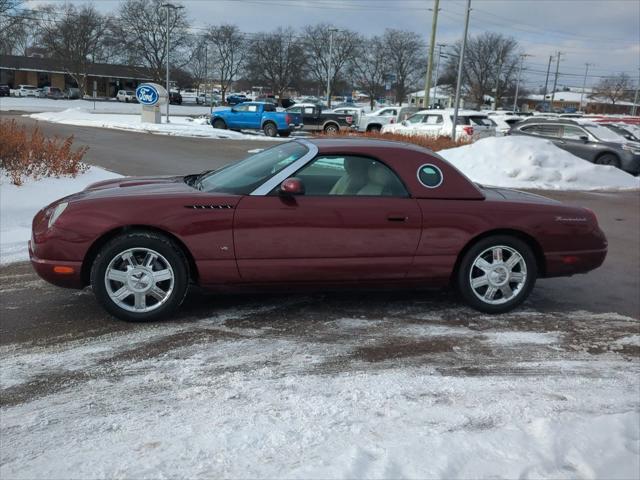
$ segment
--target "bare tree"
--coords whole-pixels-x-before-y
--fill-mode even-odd
[[[320,85],[325,85],[329,75],[330,81],[328,96],[328,104],[331,105],[331,96],[333,87],[341,77],[349,64],[354,58],[357,47],[361,44],[362,40],[357,33],[347,30],[338,30],[333,25],[322,23],[304,28],[302,40],[307,62],[308,72],[313,80]]]
[[[477,107],[483,104],[485,96],[491,94],[496,98],[496,105],[502,96],[513,89],[518,66],[518,43],[513,39],[494,32],[486,32],[468,39],[463,66],[463,84],[466,95]],[[443,76],[451,86],[455,86],[461,44],[459,42],[451,47],[453,51],[445,67],[445,72]],[[494,92],[497,84],[498,90]]]
[[[146,66],[150,71],[155,81],[161,82],[165,75],[167,54],[166,43],[167,35],[166,8],[162,7],[163,0],[124,0],[120,7],[117,28],[118,33],[123,42],[128,53],[127,63]],[[186,53],[189,42],[188,25],[185,9],[171,9],[169,13],[169,29],[171,56],[171,62],[174,68],[180,68],[186,65],[191,57]]]
[[[628,97],[633,85],[631,78],[625,73],[620,73],[615,76],[604,78],[593,88],[590,98],[598,97],[607,99],[614,105],[619,101]]]
[[[200,85],[208,79],[209,68],[210,64],[210,55],[208,49],[208,44],[206,36],[196,36],[194,35],[191,40],[192,48],[190,58],[188,65],[188,69],[195,87],[199,89]]]
[[[389,68],[388,65],[387,55],[382,38],[376,36],[361,43],[351,63],[350,71],[355,85],[362,90],[369,96],[371,109],[373,109],[375,100],[383,91]]]
[[[251,78],[267,84],[274,94],[281,96],[287,89],[293,87],[294,81],[302,79],[302,72],[305,65],[305,56],[302,48],[295,38],[295,33],[293,29],[280,27],[274,32],[257,34],[251,44],[249,52],[247,69]]]
[[[212,46],[211,50],[213,65],[213,71],[221,86],[222,103],[226,97],[227,92],[244,67],[247,59],[247,41],[236,25],[221,25],[211,27],[207,34],[207,42]]]
[[[64,69],[76,82],[80,91],[80,96],[84,95],[86,88],[86,78],[88,74],[89,67],[94,61],[99,52],[105,31],[105,23],[103,18],[92,5],[85,5],[77,8],[72,4],[65,4],[53,10],[51,17],[42,20],[40,41],[42,45],[50,51],[52,56],[58,60]]]
[[[417,34],[411,32],[393,29],[387,29],[384,34],[382,39],[386,51],[386,55],[388,59],[389,73],[392,77],[396,95],[396,102],[400,104],[405,100],[410,86],[414,85],[425,70],[426,63],[420,53],[426,50],[423,42]]]
[[[12,55],[13,54],[25,54],[26,49],[32,44],[35,33],[37,29],[38,19],[34,14],[28,14],[20,10],[23,0],[0,0],[0,54]]]

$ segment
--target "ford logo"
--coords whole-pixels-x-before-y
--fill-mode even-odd
[[[140,104],[152,106],[158,103],[160,96],[158,91],[153,85],[149,84],[142,84],[137,87],[136,92],[136,98]]]

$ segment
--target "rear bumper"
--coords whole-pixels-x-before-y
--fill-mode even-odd
[[[34,254],[31,241],[29,241],[29,253],[31,264],[38,275],[46,281],[57,286],[67,288],[81,289],[84,285],[81,274],[82,262],[45,260],[37,257]],[[58,273],[53,269],[56,267],[67,267],[63,269],[67,271],[71,268],[71,273]]]
[[[607,254],[607,248],[604,249],[579,251],[557,252],[545,255],[545,277],[569,276],[576,274],[585,273],[600,267],[603,263]]]

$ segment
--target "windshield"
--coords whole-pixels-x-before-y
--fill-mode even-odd
[[[241,161],[205,175],[196,182],[196,188],[204,191],[226,193],[238,195],[247,195],[267,180],[303,156],[308,152],[308,148],[299,142],[288,142],[268,149],[251,156]]]
[[[603,126],[588,125],[590,126],[585,126],[586,130],[593,135],[598,139],[603,141],[621,143],[626,143],[626,139],[622,136]]]

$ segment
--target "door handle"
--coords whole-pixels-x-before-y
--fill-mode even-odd
[[[404,222],[408,220],[408,217],[406,216],[388,216],[387,219],[388,221],[395,222]]]

